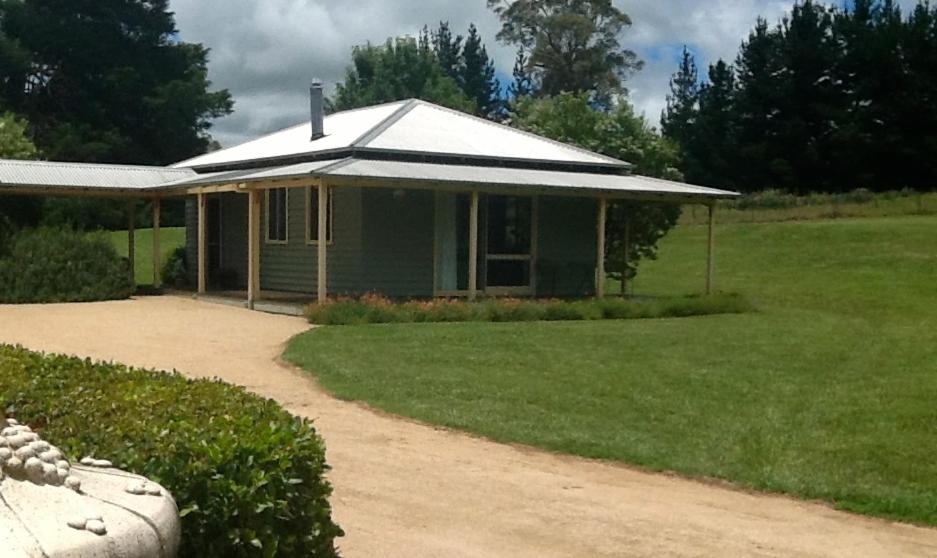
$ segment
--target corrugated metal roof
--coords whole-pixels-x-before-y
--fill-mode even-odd
[[[383,181],[402,181],[401,187],[429,187],[445,185],[459,187],[493,187],[520,190],[577,192],[592,194],[605,193],[611,195],[659,196],[663,198],[711,198],[734,197],[737,193],[636,175],[618,175],[478,166],[407,162],[346,158],[348,159],[304,163],[260,170],[238,172],[235,180],[227,173],[221,173],[213,180],[204,180],[202,176],[178,182],[175,186],[182,187],[200,184],[217,184],[307,177],[346,180],[361,179],[378,186]]]
[[[174,164],[174,168],[219,166],[239,162],[269,159],[330,151],[349,148],[360,138],[367,134],[407,104],[406,100],[392,103],[326,115],[324,122],[325,136],[315,141],[311,140],[311,127],[309,121],[229,148],[220,150]]]
[[[322,155],[360,150],[470,158],[511,159],[525,161],[585,165],[627,167],[625,162],[426,102],[412,99],[404,101],[327,115],[324,121],[325,137],[312,141],[308,122],[229,148],[177,163],[172,167],[211,168],[255,162],[259,165],[271,164],[277,159]]]
[[[460,156],[520,159],[582,164],[623,165],[622,161],[542,137],[426,102],[417,101],[413,107],[386,129],[364,145],[369,148],[396,151],[435,153]]]
[[[416,182],[485,185],[539,189],[560,189],[569,191],[643,194],[694,197],[733,197],[737,195],[733,192],[636,175],[618,175],[495,167],[469,166],[370,160],[351,160],[346,164],[333,167],[324,174],[329,177],[402,180]]]
[[[118,191],[131,190],[141,190],[163,185],[169,182],[196,176],[193,170],[187,169],[172,169],[164,167],[153,167],[32,161],[0,160],[0,193],[6,187],[50,187],[66,189],[73,188],[77,189],[88,188]]]

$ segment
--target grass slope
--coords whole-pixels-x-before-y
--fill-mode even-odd
[[[392,412],[509,441],[692,475],[727,479],[744,486],[827,500],[843,509],[937,525],[937,217],[906,217],[896,218],[727,226],[718,230],[718,287],[748,295],[761,309],[753,314],[641,321],[501,324],[409,324],[322,328],[295,338],[285,358],[315,372],[325,387],[344,399],[361,400]],[[699,291],[705,266],[705,228],[681,226],[662,243],[660,260],[644,265],[636,286],[640,294],[681,294]]]
[[[153,263],[152,253],[153,249],[152,229],[137,229],[134,234],[135,246],[135,277],[137,285],[153,285],[153,275],[152,271]],[[185,244],[185,227],[165,227],[160,229],[160,242],[161,262],[165,263],[169,255],[174,249]],[[128,240],[126,231],[116,231],[107,233],[119,255],[126,258],[128,252]]]

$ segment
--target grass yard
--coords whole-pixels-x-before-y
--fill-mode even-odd
[[[760,309],[757,313],[689,318],[634,321],[369,325],[321,328],[299,336],[288,347],[285,358],[315,373],[325,387],[344,399],[364,401],[391,412],[508,441],[695,476],[726,479],[742,486],[826,500],[843,509],[937,526],[937,217],[914,216],[872,219],[726,225],[717,231],[717,287],[747,295]],[[698,292],[704,280],[706,228],[684,225],[663,240],[660,261],[645,264],[635,283],[636,293],[676,295]]]
[[[135,278],[138,285],[153,285],[152,258],[152,229],[137,229],[134,236],[135,242]],[[162,227],[160,231],[160,240],[161,262],[165,263],[170,253],[185,243],[185,227]],[[128,240],[126,231],[115,231],[107,233],[120,256],[126,257],[128,253]]]

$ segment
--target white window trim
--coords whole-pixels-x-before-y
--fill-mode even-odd
[[[314,193],[318,197],[318,189],[320,186],[309,186],[305,188],[306,192],[306,206],[305,211],[306,215],[305,238],[306,245],[318,245],[320,241],[312,239],[311,230],[311,215],[312,197]],[[327,188],[328,212],[327,235],[327,246],[331,246],[334,242],[334,233],[333,229],[334,217],[334,191],[326,186],[322,186]]]
[[[270,196],[271,189],[265,189],[265,204],[266,208],[265,215],[266,219],[264,225],[265,244],[278,245],[287,245],[289,240],[289,188],[283,188],[286,197],[284,206],[285,216],[285,240],[271,239],[269,235],[270,231],[270,215],[271,211]]]

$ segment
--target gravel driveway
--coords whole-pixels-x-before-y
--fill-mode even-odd
[[[117,361],[136,366],[178,370],[192,377],[217,376],[279,401],[291,412],[311,418],[325,439],[335,492],[332,498],[336,520],[348,533],[338,544],[346,557],[385,557],[706,556],[829,556],[858,557],[937,556],[937,531],[842,513],[823,505],[776,496],[755,494],[662,474],[651,474],[620,466],[496,443],[394,417],[328,396],[306,375],[275,361],[288,338],[309,328],[301,318],[270,315],[178,297],[167,296],[106,303],[0,306],[0,340],[34,349]]]

